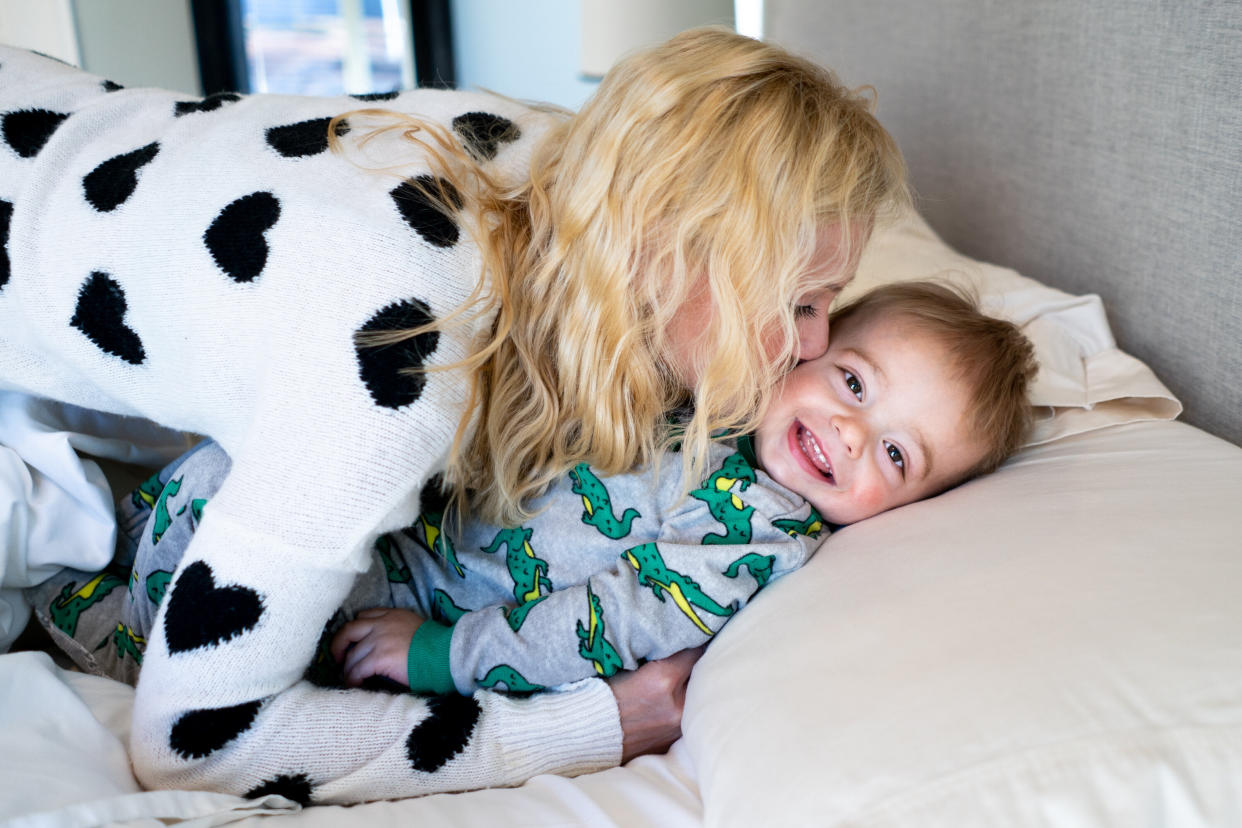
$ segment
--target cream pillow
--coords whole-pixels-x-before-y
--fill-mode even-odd
[[[691,677],[683,723],[684,741],[698,778],[707,825],[850,826],[854,828],[1114,828],[1206,828],[1242,824],[1242,554],[1242,449],[1180,422],[1140,422],[1078,434],[1025,450],[993,475],[833,533],[806,567],[771,584],[717,636]]]

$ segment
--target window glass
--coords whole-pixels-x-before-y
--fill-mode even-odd
[[[250,91],[314,95],[363,94],[411,88],[415,85],[413,53],[408,0],[240,0]]]

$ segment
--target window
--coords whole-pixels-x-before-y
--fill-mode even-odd
[[[421,85],[452,86],[453,75],[448,0],[192,0],[204,92],[230,91],[317,95],[381,93]]]

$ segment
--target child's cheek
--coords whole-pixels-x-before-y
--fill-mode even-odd
[[[893,504],[889,503],[889,489],[882,480],[878,479],[869,480],[855,487],[854,496],[855,505],[860,514],[854,520],[860,520],[874,516],[892,507]]]

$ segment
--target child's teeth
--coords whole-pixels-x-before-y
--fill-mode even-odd
[[[832,474],[832,469],[829,462],[811,433],[803,426],[801,434],[801,443],[805,452],[809,455],[816,466],[824,473],[830,477]]]

